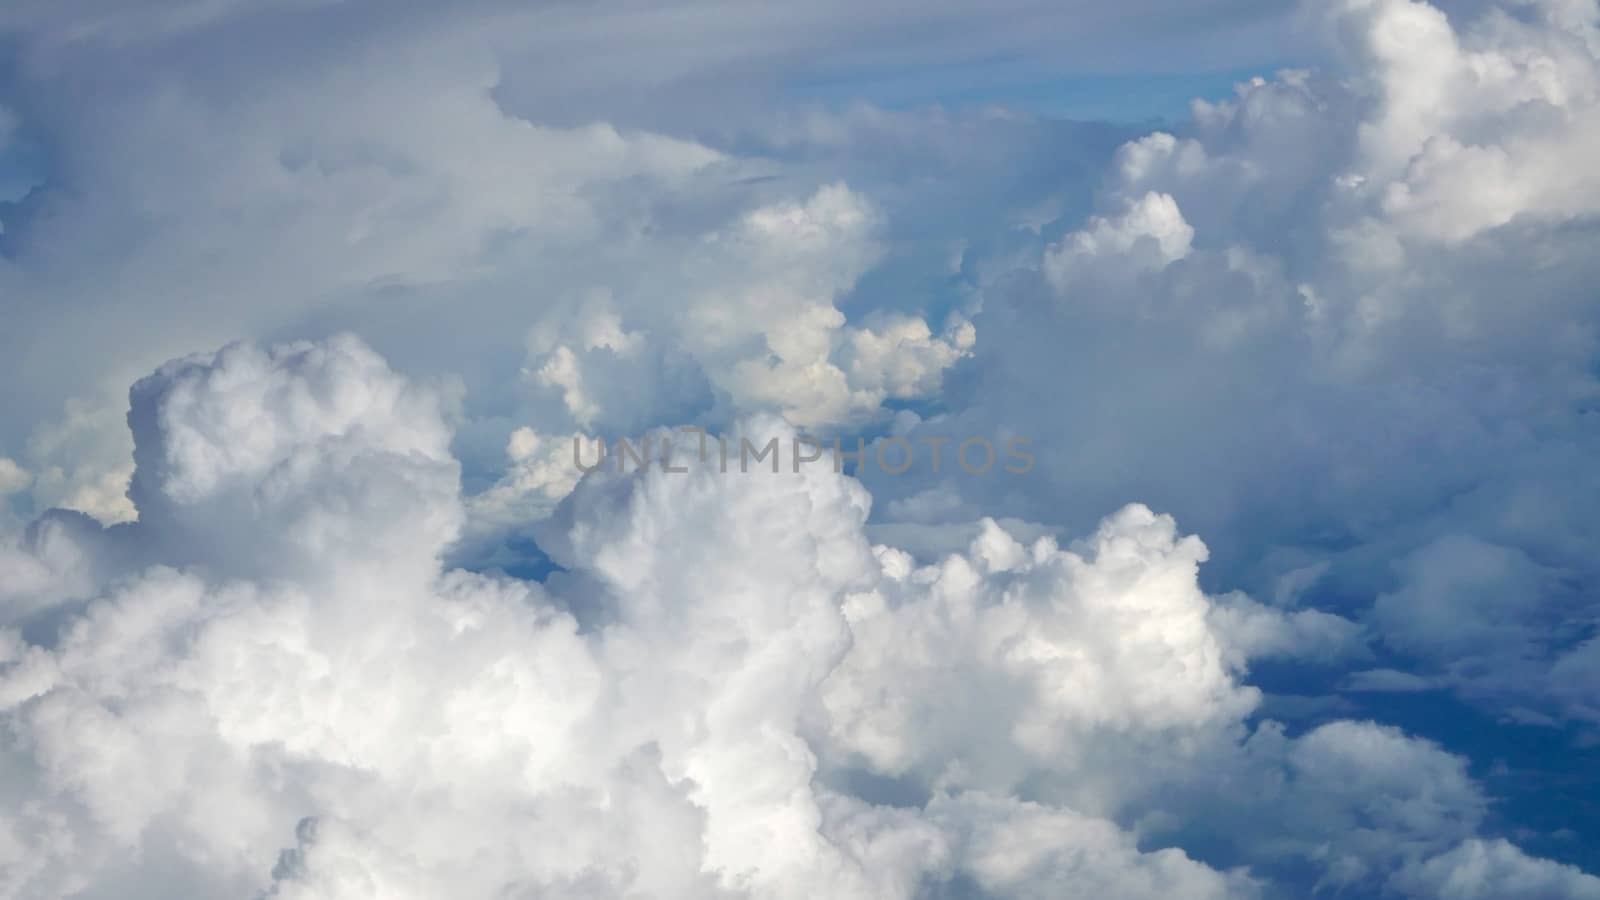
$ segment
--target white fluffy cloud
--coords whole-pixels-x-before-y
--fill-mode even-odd
[[[892,3],[739,9],[691,0],[608,10],[499,3],[22,3],[0,9],[0,379],[11,385],[0,434],[0,897],[1133,898],[1596,896],[1584,795],[1600,687],[1596,243],[1600,202],[1600,7],[1592,0],[1336,0],[1305,17],[1334,53],[1239,35],[1278,35],[1276,3]],[[1231,66],[1271,48],[1314,66],[1251,79],[1161,129],[1056,120],[983,100],[1113,56],[1131,21],[1170,65]],[[909,470],[718,472],[683,426],[786,443],[798,433],[921,438],[1031,440],[1030,473]],[[894,109],[827,99],[885,75],[913,94],[976,91],[968,108]],[[577,471],[572,442],[650,436],[650,471]],[[670,436],[680,473],[656,457]]]
[[[1574,899],[1600,897],[1600,880],[1573,867],[1531,858],[1506,841],[1471,840],[1448,852],[1429,859],[1397,875],[1392,886],[1407,896],[1437,898],[1441,900],[1474,900],[1478,898],[1569,898]]]
[[[1224,870],[1139,838],[1139,822],[1190,823],[1215,801],[1185,802],[1222,766],[1293,798],[1297,856],[1334,843],[1338,865],[1389,869],[1476,822],[1480,799],[1454,758],[1390,729],[1344,722],[1292,740],[1269,730],[1241,741],[1257,693],[1241,681],[1249,650],[1212,625],[1219,603],[1196,586],[1205,547],[1144,507],[1128,507],[1073,550],[1045,538],[1025,544],[988,522],[967,550],[928,567],[864,535],[870,499],[860,484],[820,464],[795,473],[721,473],[685,441],[673,445],[688,473],[595,471],[542,527],[545,544],[566,570],[545,585],[439,567],[463,517],[438,392],[403,379],[352,337],[321,344],[241,345],[168,364],[133,389],[138,523],[61,535],[102,574],[58,596],[53,629],[4,631],[0,696],[10,740],[3,756],[5,889],[13,896],[216,896],[263,891],[276,897],[585,896],[911,897],[966,883],[995,896],[1054,896],[1062,883],[1091,885],[1108,896],[1252,896],[1261,883],[1242,866],[1275,858],[1263,843]],[[891,802],[859,788],[861,777],[900,778],[919,800]],[[790,437],[789,427],[771,419],[744,422],[747,435]],[[1156,780],[1123,763],[1133,751],[1165,762]]]
[[[28,472],[11,459],[7,458],[0,458],[0,496],[8,496],[16,493],[28,487],[32,480]]]
[[[723,415],[773,409],[798,425],[825,428],[881,419],[884,400],[922,398],[938,391],[941,373],[963,356],[975,341],[971,324],[959,319],[937,337],[921,317],[893,316],[878,327],[850,325],[836,303],[879,257],[880,215],[867,200],[843,184],[830,184],[801,201],[787,200],[758,207],[682,246],[674,274],[652,279],[611,300],[627,318],[591,300],[564,326],[537,330],[528,371],[539,386],[558,391],[566,411],[578,426],[622,429],[685,420],[717,408]]]
[[[1044,537],[1025,547],[990,520],[967,554],[948,557],[936,566],[917,568],[905,553],[885,546],[878,551],[886,578],[879,590],[852,595],[845,608],[855,638],[854,651],[831,677],[823,697],[840,745],[893,775],[918,766],[938,774],[951,758],[973,757],[968,765],[1008,765],[1019,774],[1045,762],[1063,766],[1084,755],[1079,743],[1106,731],[1132,736],[1236,721],[1253,707],[1258,696],[1233,678],[1241,659],[1208,625],[1211,604],[1194,581],[1205,550],[1196,537],[1178,539],[1173,521],[1135,505],[1108,519],[1080,556]]]
[[[1423,668],[1504,712],[1551,721],[1591,715],[1574,697],[1593,687],[1580,645],[1593,634],[1593,563],[1596,436],[1589,411],[1600,388],[1594,374],[1593,228],[1600,205],[1590,143],[1600,127],[1600,54],[1594,5],[1533,2],[1453,18],[1418,0],[1347,0],[1318,12],[1351,68],[1347,78],[1296,70],[1239,85],[1233,100],[1196,103],[1192,122],[1126,143],[1101,191],[1102,215],[1090,217],[1000,275],[984,273],[973,285],[981,300],[973,362],[956,370],[948,409],[908,431],[911,438],[1016,432],[1036,443],[1040,475],[1023,483],[929,475],[869,480],[892,517],[948,516],[952,511],[1084,524],[1131,496],[1172,512],[1207,536],[1230,578],[1262,595],[1282,579],[1318,567],[1310,595],[1359,600],[1391,651],[1424,659]],[[1559,689],[1549,670],[1562,656],[1585,688]]]

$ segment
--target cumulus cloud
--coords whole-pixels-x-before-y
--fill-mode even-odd
[[[1189,254],[1195,230],[1187,223],[1173,198],[1167,194],[1150,193],[1128,203],[1125,212],[1113,219],[1096,217],[1084,228],[1071,234],[1059,244],[1045,251],[1043,269],[1052,283],[1064,290],[1070,286],[1076,270],[1083,268],[1097,258],[1109,256],[1117,260],[1116,272],[1132,273],[1144,269],[1159,269]]]
[[[1477,822],[1481,800],[1456,759],[1394,730],[1347,722],[1291,739],[1269,729],[1243,740],[1257,692],[1241,680],[1254,641],[1236,647],[1195,579],[1206,548],[1145,507],[1127,507],[1070,550],[1045,537],[1025,544],[988,521],[967,550],[928,567],[865,536],[870,495],[827,464],[774,475],[697,467],[693,443],[672,445],[686,472],[595,470],[541,526],[542,541],[566,571],[543,584],[440,567],[463,516],[438,392],[402,377],[350,337],[320,344],[241,345],[167,364],[132,389],[138,521],[106,530],[81,522],[61,538],[105,570],[56,601],[55,628],[4,631],[0,701],[12,741],[5,748],[5,888],[13,895],[372,897],[542,893],[563,896],[914,897],[968,883],[996,896],[1054,896],[1062,883],[1091,884],[1111,896],[1254,896],[1261,883],[1245,866],[1273,858],[1261,844],[1223,869],[1139,836],[1138,822],[1188,823],[1217,801],[1188,803],[1221,765],[1292,797],[1300,854],[1385,872]],[[1118,760],[1135,751],[1160,759],[1172,800]],[[895,801],[866,787],[872,778],[901,780],[912,795]],[[743,421],[745,434],[793,436],[776,418]],[[513,451],[537,457],[537,437],[523,434]]]
[[[971,324],[959,319],[937,337],[921,317],[890,316],[879,327],[851,325],[836,303],[880,257],[881,216],[871,203],[842,183],[824,185],[806,199],[761,205],[684,245],[674,273],[598,303],[589,301],[569,322],[547,324],[536,331],[527,369],[536,385],[559,394],[566,411],[578,426],[620,430],[695,418],[772,409],[798,425],[825,428],[882,419],[885,400],[925,398],[939,389],[941,373],[963,356],[975,341]],[[606,308],[624,306],[627,319]]]
[[[1580,645],[1592,635],[1593,609],[1579,585],[1592,584],[1594,455],[1593,294],[1580,286],[1593,278],[1594,174],[1586,144],[1599,122],[1600,65],[1590,6],[1539,2],[1454,17],[1417,0],[1349,0],[1318,13],[1350,67],[1347,77],[1297,70],[1240,84],[1231,100],[1195,103],[1193,121],[1124,144],[1101,191],[1101,209],[1005,272],[978,277],[977,345],[971,360],[954,368],[946,409],[907,432],[911,438],[1016,431],[1036,442],[1040,473],[1025,486],[930,475],[869,480],[891,517],[945,516],[951,511],[1083,524],[1132,495],[1173,513],[1208,537],[1225,572],[1260,596],[1296,572],[1320,567],[1305,601],[1357,619],[1363,606],[1390,651],[1415,658],[1478,700],[1515,715],[1588,717],[1587,707],[1549,678],[1554,661],[1566,656],[1569,676],[1588,679]]]
[[[17,389],[0,418],[0,897],[965,897],[1596,896],[1586,803],[1599,682],[1595,259],[1600,121],[1600,10],[1592,0],[1336,0],[1304,17],[1331,51],[1253,39],[1307,67],[1249,79],[1160,127],[1067,122],[985,101],[986,91],[1106,57],[1139,21],[1143,49],[1177,65],[1244,61],[1239,36],[1279,35],[1272,4],[896,3],[731,11],[695,0],[608,12],[556,5],[170,2],[6,5],[0,160],[0,376]],[[1028,473],[928,467],[719,471],[679,425],[785,446],[799,434],[1030,443]],[[883,75],[939,93],[949,77],[977,92],[950,109],[829,101]],[[648,466],[580,472],[573,450],[649,437]]]
[[[32,481],[32,476],[12,459],[0,457],[0,497],[8,497],[21,491],[28,487]]]
[[[267,77],[260,86],[212,97],[187,78],[165,91],[133,79],[89,106],[64,139],[81,148],[8,219],[7,253],[28,263],[0,268],[6,298],[49,294],[59,302],[25,306],[7,299],[6,316],[21,326],[0,334],[11,375],[40,385],[17,403],[18,459],[39,471],[34,510],[64,505],[112,523],[132,516],[122,495],[129,468],[119,393],[130,379],[167,358],[249,333],[323,334],[349,327],[431,371],[457,373],[462,353],[481,361],[465,373],[486,426],[477,458],[496,453],[515,427],[534,419],[545,429],[631,432],[660,423],[773,410],[808,425],[845,427],[882,419],[884,402],[927,399],[973,343],[972,325],[957,315],[929,321],[918,306],[855,322],[840,302],[885,255],[883,214],[868,196],[837,179],[715,149],[702,141],[596,122],[565,126],[531,120],[509,109],[496,59],[487,49],[411,36],[410,42]],[[95,278],[55,249],[80,240],[107,246]],[[96,363],[88,367],[53,354],[23,333],[69,339]],[[46,86],[73,93],[68,74]]]
[[[1442,900],[1470,900],[1474,898],[1579,898],[1600,897],[1600,880],[1573,867],[1530,857],[1506,841],[1471,840],[1448,852],[1429,859],[1397,875],[1392,886],[1407,896],[1436,897]]]
[[[905,552],[885,547],[878,552],[887,577],[882,592],[854,595],[846,608],[856,639],[855,650],[830,679],[824,698],[840,743],[891,775],[919,766],[939,771],[953,754],[974,756],[973,764],[993,765],[1004,760],[982,750],[992,742],[1022,754],[1011,766],[1082,758],[1081,742],[1102,731],[1133,735],[1237,720],[1254,706],[1258,695],[1234,680],[1239,661],[1206,623],[1210,604],[1194,580],[1205,549],[1193,536],[1179,540],[1172,519],[1132,506],[1106,521],[1081,556],[1044,537],[1025,547],[990,521],[968,551],[926,568],[915,568]]]

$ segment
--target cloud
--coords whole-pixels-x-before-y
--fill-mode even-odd
[[[1118,260],[1120,271],[1158,270],[1190,253],[1194,232],[1170,195],[1150,193],[1129,203],[1124,214],[1115,219],[1095,218],[1083,229],[1072,233],[1059,244],[1046,250],[1043,265],[1047,278],[1060,289],[1066,289],[1072,282],[1075,272],[1102,255],[1111,255]]]
[[[824,185],[806,199],[761,205],[684,245],[674,271],[623,294],[588,303],[570,322],[538,329],[527,368],[537,386],[559,393],[565,410],[579,427],[635,428],[692,418],[772,410],[801,425],[825,429],[882,418],[885,400],[923,398],[939,390],[941,372],[961,358],[974,341],[971,324],[957,318],[944,336],[934,336],[924,319],[907,315],[888,317],[879,327],[850,325],[836,303],[881,256],[879,211],[844,183]],[[606,311],[608,306],[621,306],[627,316]]]
[[[1573,867],[1530,857],[1504,840],[1494,841],[1471,840],[1448,852],[1429,859],[1395,877],[1392,885],[1406,896],[1437,897],[1446,900],[1468,900],[1472,898],[1583,898],[1600,896],[1600,880]]]
[[[6,497],[26,489],[32,483],[32,476],[12,459],[8,458],[0,458],[0,497]]]
[[[1600,675],[1596,621],[1595,240],[1600,17],[1592,0],[1338,0],[1304,17],[1329,53],[1284,41],[1275,4],[890,3],[737,10],[695,0],[608,11],[548,4],[147,2],[6,6],[0,181],[27,187],[0,202],[0,377],[15,387],[0,427],[0,896],[553,897],[1139,897],[1593,895],[1582,806]],[[942,468],[720,472],[681,425],[785,446],[800,432],[852,439],[1029,441],[1029,473]],[[1036,112],[1076,89],[1063,72],[1236,67],[1270,51],[1299,66],[1195,102],[1189,119],[1147,128],[1057,121]],[[572,447],[649,437],[649,470],[579,472]],[[897,82],[951,101],[932,108],[874,106]]]
[[[1198,898],[1243,898],[1259,896],[1260,886],[1242,872],[1218,873],[1188,859],[1181,852],[1170,849],[1140,855],[1129,838],[1104,821],[1087,820],[1068,811],[998,801],[979,794],[937,804],[936,815],[975,822],[968,837],[973,881],[988,894],[1021,898],[1052,898],[1064,883],[1096,896],[1135,898],[1173,894]]]
[[[864,475],[890,518],[1001,515],[1080,527],[1135,496],[1205,533],[1226,581],[1264,597],[1283,579],[1314,565],[1322,574],[1299,603],[1352,618],[1367,616],[1390,652],[1421,659],[1419,678],[1441,676],[1487,707],[1587,719],[1587,707],[1548,678],[1554,660],[1572,654],[1566,673],[1588,684],[1580,649],[1594,618],[1578,587],[1597,577],[1585,546],[1592,542],[1594,356],[1591,234],[1597,206],[1585,146],[1600,121],[1600,65],[1592,17],[1550,2],[1456,18],[1416,0],[1350,1],[1320,13],[1349,68],[1348,77],[1298,70],[1240,84],[1232,100],[1196,103],[1192,122],[1124,144],[1101,190],[1100,210],[1003,271],[975,277],[977,346],[946,377],[945,405],[905,432],[908,439],[1013,433],[1032,439],[1039,464],[1029,479]]]
[[[566,571],[542,584],[440,567],[463,516],[439,393],[398,375],[355,338],[264,347],[244,343],[167,364],[132,389],[138,521],[108,529],[77,523],[59,538],[93,561],[72,571],[96,576],[58,604],[55,630],[4,632],[0,714],[19,740],[5,749],[7,889],[14,894],[158,896],[265,892],[282,897],[480,895],[535,891],[567,896],[909,897],[963,883],[1006,896],[1048,896],[1063,877],[1130,898],[1168,889],[1198,896],[1251,896],[1260,883],[1245,867],[1333,845],[1339,866],[1386,871],[1473,827],[1482,800],[1456,759],[1397,731],[1351,721],[1294,738],[1242,729],[1259,694],[1241,680],[1255,640],[1234,647],[1195,577],[1206,548],[1145,507],[1128,507],[1071,550],[1043,537],[1026,545],[988,521],[966,550],[928,567],[865,536],[870,495],[826,464],[791,472],[722,473],[686,441],[672,445],[687,472],[594,470],[540,527],[542,543]],[[1191,804],[1220,766],[1284,793],[1263,809],[1297,810],[1296,843],[1256,844],[1226,870],[1138,838],[1138,822],[1203,822],[1216,797]],[[861,788],[872,778],[909,778],[917,800],[890,802]],[[745,435],[792,437],[791,427],[771,418],[743,421]],[[1159,785],[1127,759],[1164,760]]]
[[[920,766],[936,774],[952,755],[971,758],[969,765],[1005,762],[984,749],[994,744],[1020,756],[1008,763],[1018,774],[1045,761],[1081,756],[1080,743],[1103,730],[1135,736],[1238,720],[1254,706],[1258,694],[1233,680],[1240,658],[1207,627],[1208,602],[1195,583],[1196,568],[1206,551],[1194,537],[1179,539],[1171,519],[1131,506],[1105,522],[1080,556],[1044,537],[1025,547],[990,521],[966,553],[917,570],[902,550],[878,550],[887,578],[880,591],[852,597],[846,609],[855,637],[855,649],[830,679],[824,697],[838,742],[889,775]]]

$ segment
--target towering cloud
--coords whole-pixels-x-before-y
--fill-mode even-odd
[[[1102,193],[1105,209],[1044,248],[1037,264],[984,282],[973,364],[957,369],[949,410],[907,430],[910,437],[1018,431],[1039,445],[1039,477],[1027,486],[930,475],[872,481],[891,517],[915,520],[931,509],[1057,521],[1065,510],[1077,527],[1131,496],[1176,514],[1208,537],[1230,581],[1265,595],[1290,582],[1314,604],[1366,597],[1381,645],[1503,713],[1591,719],[1587,659],[1593,566],[1596,435],[1589,410],[1596,394],[1593,225],[1600,201],[1588,143],[1600,128],[1600,53],[1592,4],[1530,3],[1457,21],[1416,0],[1348,1],[1320,12],[1354,74],[1344,80],[1298,70],[1240,85],[1233,100],[1196,103],[1192,123],[1123,145]]]
[[[901,3],[739,8],[696,0],[608,7],[466,3],[21,3],[0,10],[0,374],[17,396],[0,410],[0,898],[661,898],[927,900],[946,898],[1600,898],[1592,804],[1600,679],[1597,233],[1600,195],[1600,5],[1593,0],[1338,0],[1303,10],[1323,49],[1285,42],[1269,3]],[[1061,122],[1036,112],[1064,65],[1104,69],[1128,35],[1138,21],[1140,50],[1178,66],[1287,53],[1307,67],[1248,79],[1164,126]],[[798,436],[906,442],[920,462],[902,472],[789,462]],[[722,469],[681,426],[783,448],[784,466]],[[952,459],[967,439],[1026,442],[1028,472],[972,471]],[[647,464],[580,470],[572,448],[648,439]],[[974,102],[914,109],[921,89]]]
[[[1391,729],[1343,721],[1295,738],[1244,723],[1259,694],[1241,681],[1253,645],[1218,623],[1247,600],[1206,597],[1195,581],[1206,548],[1142,506],[1123,509],[1074,550],[1044,538],[1024,544],[990,521],[967,549],[928,566],[865,537],[869,495],[831,467],[721,474],[716,466],[591,473],[544,526],[544,542],[565,571],[543,585],[439,567],[462,517],[438,394],[399,376],[353,337],[321,344],[241,345],[168,364],[132,390],[139,522],[100,532],[79,523],[57,538],[90,562],[56,574],[78,580],[5,636],[0,695],[6,729],[5,888],[14,895],[369,897],[532,894],[583,896],[914,897],[967,885],[998,896],[1052,896],[1062,883],[1093,884],[1109,896],[1248,896],[1262,887],[1248,869],[1301,855],[1344,879],[1397,870],[1415,880],[1451,864],[1423,856],[1472,831],[1483,801],[1455,758]],[[1212,816],[1279,820],[1237,829],[1220,870],[1166,843]],[[20,552],[50,571],[43,523]],[[744,434],[793,436],[778,419],[743,422]],[[1281,614],[1256,606],[1257,628],[1289,628]],[[1246,788],[1236,797],[1214,792],[1219,769]]]

